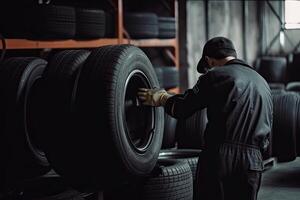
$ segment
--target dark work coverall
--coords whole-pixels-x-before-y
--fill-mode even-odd
[[[170,115],[176,118],[187,118],[195,112],[207,107],[208,123],[205,132],[205,139],[206,147],[203,151],[199,159],[197,174],[196,199],[203,200],[217,200],[221,199],[240,200],[255,200],[260,186],[263,167],[262,153],[267,147],[269,142],[268,138],[271,131],[272,124],[273,108],[272,99],[269,86],[265,80],[254,70],[248,65],[239,59],[235,59],[228,62],[223,66],[213,68],[205,74],[201,76],[195,86],[184,93],[176,95],[168,99],[165,106],[165,111]]]

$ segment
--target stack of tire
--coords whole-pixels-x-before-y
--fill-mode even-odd
[[[175,18],[173,17],[158,17],[159,34],[158,35],[159,38],[175,38],[176,36],[176,27]]]
[[[100,9],[88,8],[78,8],[71,6],[69,6],[48,4],[32,5],[30,4],[19,10],[16,11],[16,6],[8,6],[1,15],[3,20],[0,21],[2,35],[7,38],[18,38],[41,39],[79,39],[102,38],[105,36],[110,36],[114,35],[114,20],[112,16]]]
[[[174,88],[179,86],[179,73],[178,69],[174,66],[154,66],[155,71],[159,81],[161,87],[166,89],[167,90]]]
[[[300,54],[299,52],[297,53],[292,53],[287,55],[288,65],[288,81],[291,82],[300,81]]]
[[[82,50],[67,50],[56,53],[48,62],[38,58],[9,58],[0,66],[1,118],[0,122],[1,134],[1,158],[7,165],[1,165],[1,188],[5,192],[9,189],[13,189],[28,178],[33,178],[46,174],[52,167],[66,184],[80,191],[93,191],[98,190],[109,191],[117,185],[121,187],[138,185],[140,199],[192,199],[193,194],[192,185],[192,174],[189,164],[164,158],[158,159],[163,137],[163,131],[164,117],[162,108],[156,108],[142,105],[137,98],[137,92],[140,87],[152,88],[160,86],[151,63],[143,51],[136,47],[129,45],[103,46],[92,51]],[[156,190],[167,186],[169,190]]]
[[[41,111],[34,108],[34,104],[38,104],[40,103],[37,98],[39,93],[39,88],[43,72],[46,67],[47,63],[45,60],[39,58],[29,57],[15,57],[5,60],[0,67],[0,92],[1,96],[0,101],[0,135],[1,147],[0,156],[1,160],[0,173],[0,186],[1,192],[5,195],[10,194],[15,195],[15,192],[20,190],[21,185],[25,185],[24,183],[29,180],[43,175],[50,171],[51,168],[44,151],[42,149],[38,139],[40,135],[35,125],[30,122],[36,121],[35,115]]]
[[[285,83],[286,81],[287,65],[287,61],[285,57],[274,57],[267,56],[259,58],[258,58],[256,62],[256,66],[255,66],[258,73],[265,78],[268,83]]]
[[[278,158],[278,161],[290,161],[294,160],[297,156],[297,148],[299,148],[297,144],[297,136],[296,134],[298,130],[297,129],[299,122],[299,114],[300,106],[299,108],[300,99],[299,95],[293,92],[283,92],[281,93],[273,94],[273,108],[274,106],[273,115],[273,127],[272,131],[273,131],[272,149],[274,157]]]
[[[143,39],[148,38],[157,38],[159,34],[158,20],[158,16],[154,13],[138,12],[126,12],[124,16],[124,25],[126,30],[131,38]]]

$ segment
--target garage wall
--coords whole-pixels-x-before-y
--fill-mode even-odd
[[[253,65],[255,60],[258,56],[263,55],[268,45],[279,30],[280,24],[265,1],[246,1],[238,0],[234,1],[226,0],[221,1],[189,0],[186,3],[186,27],[187,31],[186,38],[186,45],[188,72],[188,86],[191,87],[195,84],[200,74],[197,73],[196,66],[201,56],[203,46],[208,39],[217,36],[224,36],[230,38],[233,42],[237,51],[238,57]],[[268,53],[271,55],[286,54],[292,51],[293,48],[286,39],[283,47],[280,46],[279,37],[278,38]],[[291,30],[287,32],[287,34],[295,45],[300,41],[300,30]],[[276,11],[280,13],[281,7],[280,8],[281,1],[270,1]],[[206,27],[206,15],[208,22]]]
[[[233,41],[239,58],[246,60],[251,64],[257,56],[258,49],[257,44],[259,40],[257,13],[257,5],[256,1],[247,1],[248,7],[248,15],[244,24],[243,13],[243,1],[208,1],[206,5],[206,1],[189,0],[187,3],[187,42],[188,56],[187,56],[189,68],[189,86],[194,85],[200,75],[196,71],[196,66],[202,54],[202,48],[206,41],[212,37],[221,36],[227,37]],[[244,50],[243,33],[247,37],[245,49]],[[206,26],[206,16],[208,16],[208,26]],[[246,29],[246,33],[242,31]]]

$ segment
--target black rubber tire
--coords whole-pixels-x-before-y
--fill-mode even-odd
[[[159,159],[157,168],[154,173],[150,177],[145,180],[141,190],[141,199],[146,200],[193,200],[193,182],[192,173],[188,163],[176,160],[163,159]]]
[[[102,38],[105,36],[106,20],[106,15],[104,11],[103,10],[89,9],[81,8],[77,8],[76,11],[76,38],[82,39],[91,38]]]
[[[158,37],[161,38],[175,38],[176,36],[176,29],[175,18],[173,17],[158,17],[159,33]]]
[[[114,14],[107,12],[106,13],[106,19],[105,26],[106,24],[105,31],[105,37],[107,38],[111,38],[116,37],[116,18]]]
[[[164,85],[163,80],[163,71],[161,67],[154,67],[155,72],[156,74],[161,88],[163,88]]]
[[[295,53],[293,54],[289,54],[288,57],[288,73],[289,77],[288,81],[291,82],[296,81],[300,81],[300,53]]]
[[[116,200],[121,199],[144,200],[191,200],[193,197],[193,182],[192,173],[190,168],[187,162],[182,161],[174,159],[168,159],[162,158],[158,160],[156,167],[147,177],[138,180],[134,182],[130,182],[125,184],[120,185],[108,191],[104,191],[104,199]]]
[[[159,155],[159,159],[175,159],[186,162],[188,163],[191,169],[193,177],[194,182],[196,178],[196,171],[198,160],[199,157],[202,151],[197,149],[164,149],[166,150],[161,150]]]
[[[159,33],[158,26],[158,18],[156,14],[152,13],[143,13],[135,12],[137,13],[131,12],[133,13],[126,13],[124,16],[124,25],[131,38],[155,38],[157,37]]]
[[[20,181],[42,175],[46,173],[51,169],[47,159],[36,138],[40,134],[32,123],[35,119],[33,106],[36,101],[36,90],[39,86],[42,75],[47,63],[46,61],[38,58],[30,57],[17,57],[5,60],[0,68],[0,86],[1,100],[0,105],[1,109],[1,140],[3,143],[1,154],[3,166],[1,173],[5,173],[2,178],[5,182],[7,187],[12,187]]]
[[[285,57],[263,57],[259,59],[258,73],[263,76],[266,80],[267,82],[274,83],[283,83],[286,81],[287,61]]]
[[[178,69],[174,66],[155,66],[156,73],[157,73],[159,79],[162,75],[162,82],[161,80],[162,87],[166,89],[166,90],[180,86],[179,85],[179,73]]]
[[[72,110],[73,106],[73,99],[76,94],[76,86],[77,76],[81,67],[87,58],[90,52],[85,50],[65,50],[56,53],[49,62],[43,76],[43,87],[41,91],[44,104],[40,105],[43,107],[43,112],[40,117],[42,119],[37,123],[40,124],[39,131],[44,133],[40,140],[43,147],[47,153],[47,155],[51,164],[56,170],[56,165],[57,159],[64,159],[59,156],[55,157],[56,153],[65,152],[66,146],[71,137],[72,134],[77,133],[74,130],[75,126],[73,125],[74,121],[74,115]],[[55,170],[59,173],[61,171]],[[71,166],[67,165],[65,166],[69,167]]]
[[[183,149],[203,149],[205,146],[204,135],[207,122],[207,116],[206,109],[197,112],[190,117],[186,119],[178,120],[176,130],[176,139],[178,146],[178,148]]]
[[[136,94],[138,86],[149,87],[159,87],[158,81],[156,77],[150,61],[144,53],[139,48],[129,45],[116,45],[103,47],[93,50],[81,69],[78,80],[77,91],[74,100],[74,113],[73,130],[62,135],[56,134],[52,134],[52,145],[49,144],[48,157],[56,171],[63,176],[76,188],[82,188],[91,186],[96,187],[108,187],[118,181],[127,180],[133,177],[146,175],[150,173],[155,166],[161,146],[163,134],[163,108],[154,108],[146,106],[136,106],[136,102],[137,98]],[[141,123],[132,125],[132,121],[136,122],[137,118]],[[138,115],[126,115],[133,111]],[[64,148],[67,143],[69,148]],[[138,133],[136,139],[134,133]],[[131,97],[134,99],[127,99]]]
[[[289,82],[286,87],[286,90],[289,91],[293,91],[299,93],[300,91],[300,82]]]
[[[176,129],[177,119],[176,119],[165,113],[164,118],[165,123],[164,124],[164,131],[163,136],[162,149],[174,148],[176,146],[175,135]]]
[[[33,5],[28,5],[28,1],[27,3],[23,2],[18,2],[18,3],[17,7],[16,5],[6,4],[9,2],[3,2],[2,5],[0,13],[0,33],[6,38],[26,38],[28,37],[30,32],[29,28],[30,18],[28,17],[30,8]]]
[[[43,39],[70,39],[75,37],[76,29],[75,8],[66,6],[59,6],[47,4],[43,4],[33,8],[32,13],[32,17],[30,25],[32,26],[31,29],[34,38]]]
[[[273,152],[274,156],[278,158],[278,161],[291,161],[295,159],[297,155],[296,150],[296,121],[297,117],[296,109],[299,103],[299,97],[295,93],[291,92],[285,92],[287,93],[277,95],[273,95],[273,102],[274,106],[273,113]]]
[[[285,84],[281,83],[270,83],[268,84],[271,90],[275,90],[279,89],[280,90],[284,90],[285,88]]]

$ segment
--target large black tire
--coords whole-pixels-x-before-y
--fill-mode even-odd
[[[280,90],[284,90],[285,88],[285,84],[281,83],[270,83],[268,84],[271,90],[275,90],[279,89]]]
[[[176,36],[176,27],[175,18],[173,17],[158,17],[159,33],[158,37],[161,38],[175,38]]]
[[[91,9],[77,8],[76,11],[76,37],[80,39],[91,38],[100,38],[104,37],[105,33],[106,23],[106,15],[104,11],[102,10]]]
[[[274,156],[278,158],[279,161],[291,161],[295,159],[297,155],[296,150],[296,122],[297,116],[296,109],[299,103],[299,97],[295,93],[291,92],[287,92],[282,94],[277,95],[273,95],[273,102],[274,106],[273,115],[273,152]]]
[[[263,57],[259,59],[258,73],[262,75],[266,80],[267,82],[274,83],[284,83],[286,80],[287,62],[285,57]]]
[[[105,31],[105,37],[110,38],[115,37],[116,35],[116,18],[114,14],[107,12],[106,13],[106,19],[105,26],[106,24]]]
[[[288,57],[288,68],[289,82],[298,81],[300,81],[300,53],[296,53],[292,54],[289,54]]]
[[[93,50],[83,66],[78,77],[76,96],[74,94],[74,106],[73,113],[75,117],[72,130],[63,134],[55,133],[50,134],[48,153],[49,160],[58,173],[65,177],[74,187],[79,188],[87,186],[108,187],[116,181],[128,180],[130,178],[149,174],[155,166],[161,146],[163,134],[163,109],[149,107],[140,105],[136,94],[139,87],[149,87],[147,88],[159,87],[158,81],[156,77],[150,61],[147,57],[139,48],[129,45],[118,45],[114,46],[107,46]],[[66,149],[66,143],[69,147]]]
[[[6,187],[12,187],[20,181],[42,175],[48,172],[50,168],[48,161],[36,138],[38,137],[39,133],[33,124],[35,111],[33,107],[36,101],[37,89],[39,86],[42,75],[47,63],[46,61],[38,58],[32,58],[18,57],[16,58],[10,58],[3,62],[0,68],[0,88],[1,98],[0,102],[1,124],[1,156],[2,164],[1,175],[2,173],[1,181],[5,182]]]
[[[132,183],[123,184],[123,185],[116,187],[109,191],[104,195],[104,199],[118,200],[119,199],[146,200],[189,200],[193,199],[193,182],[192,173],[189,164],[186,162],[174,159],[159,158],[156,166],[152,172],[145,178]]]
[[[39,138],[44,149],[51,156],[53,152],[56,148],[55,154],[60,151],[64,152],[71,134],[75,134],[74,127],[74,117],[72,111],[72,101],[76,93],[76,82],[79,71],[88,56],[90,52],[85,50],[66,50],[57,53],[51,57],[43,76],[43,84],[41,89],[42,97],[42,103],[43,113],[40,114],[40,121],[38,121],[40,132],[44,133],[41,138]],[[49,162],[55,167],[56,160],[53,161],[53,157],[50,157]]]
[[[286,90],[289,91],[293,91],[299,93],[300,91],[300,82],[289,82],[286,87]]]
[[[193,177],[194,182],[196,178],[196,171],[199,155],[200,157],[201,151],[202,150],[190,149],[167,149],[165,150],[161,150],[159,155],[159,159],[175,159],[186,162],[188,163],[191,169]]]
[[[163,140],[162,145],[162,149],[174,148],[176,144],[175,137],[176,129],[177,119],[176,119],[165,113],[164,120],[165,121],[164,126]]]
[[[162,66],[163,78],[163,88],[168,89],[174,88],[179,86],[179,73],[178,69],[174,66],[164,66],[163,68]]]
[[[183,149],[203,149],[205,146],[204,135],[207,122],[207,116],[206,109],[197,112],[189,118],[181,120],[178,120],[176,130],[176,139],[178,146],[178,148]]]
[[[163,88],[164,85],[163,80],[163,71],[161,67],[154,67],[155,72],[156,74],[161,88]]]
[[[158,26],[158,18],[156,14],[152,13],[141,13],[135,12],[137,13],[126,13],[124,16],[124,25],[131,38],[155,38],[157,37],[159,33]]]
[[[32,17],[30,25],[31,25],[31,29],[34,38],[47,39],[70,39],[75,37],[76,30],[75,15],[75,8],[73,7],[43,4],[38,6],[37,6],[32,9],[32,13],[30,14]]]
[[[192,173],[188,163],[180,161],[165,159],[159,159],[158,163],[158,167],[155,171],[159,173],[153,173],[152,176],[146,179],[142,187],[141,194],[141,199],[146,200],[193,200],[193,182]]]

